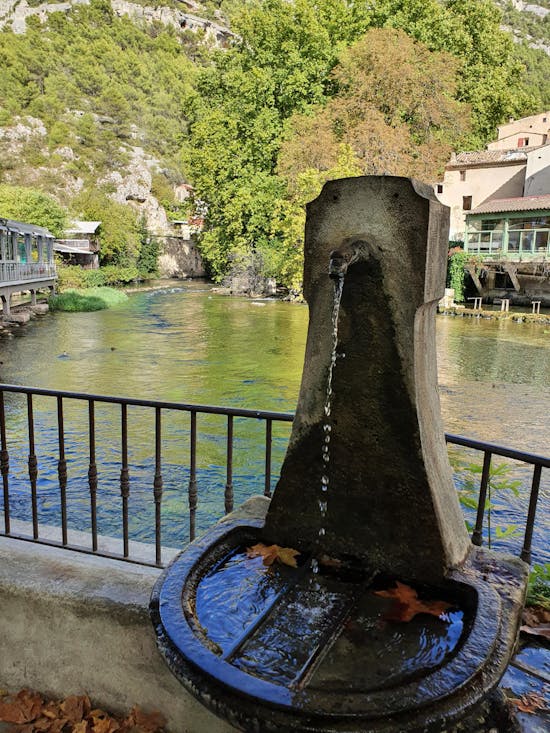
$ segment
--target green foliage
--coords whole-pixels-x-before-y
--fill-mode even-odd
[[[127,300],[127,296],[121,291],[105,287],[95,287],[82,290],[70,289],[58,295],[52,295],[49,299],[49,303],[50,309],[54,311],[77,312],[95,311],[122,304]]]
[[[544,564],[536,564],[532,567],[529,579],[526,603],[529,606],[541,606],[550,612],[550,563]]]
[[[145,226],[145,222],[141,221],[139,226],[140,230],[140,250],[136,265],[139,276],[146,278],[154,277],[158,275],[158,259],[160,248],[158,241],[154,236],[150,235]]]
[[[73,265],[57,265],[58,283],[58,288],[63,293],[73,289],[86,289],[108,285],[125,285],[134,282],[141,276],[136,266],[127,266],[129,267],[110,265],[104,266],[94,270],[85,270],[79,266]]]
[[[493,540],[493,532],[496,539],[501,539],[518,534],[520,530],[517,525],[509,524],[505,526],[492,526],[492,513],[497,506],[492,499],[500,497],[503,493],[510,492],[515,496],[519,496],[520,481],[511,479],[510,475],[513,469],[509,464],[501,463],[497,465],[493,461],[490,466],[485,507],[485,515],[488,547],[491,548]],[[459,491],[459,500],[464,507],[473,510],[477,510],[480,481],[483,469],[481,464],[465,462],[455,458],[450,460],[456,470],[461,472],[462,487]],[[467,528],[471,531],[474,527],[467,521]]]
[[[65,210],[51,197],[34,189],[2,184],[0,188],[0,216],[47,228],[55,236],[60,237],[66,225],[67,217]]]
[[[447,269],[447,287],[455,290],[454,298],[455,302],[462,303],[465,299],[465,276],[466,278],[465,266],[471,256],[462,250],[451,250],[449,254]]]
[[[95,188],[86,189],[73,200],[72,207],[76,218],[102,222],[99,233],[100,253],[100,264],[115,264],[121,266],[127,266],[135,264],[141,246],[139,221],[134,211],[131,207],[119,203],[110,198],[105,191]]]

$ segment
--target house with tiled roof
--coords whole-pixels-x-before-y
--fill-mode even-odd
[[[444,180],[435,187],[438,198],[451,209],[450,240],[464,242],[464,250],[473,253],[468,269],[478,294],[488,299],[500,297],[522,302],[540,298],[550,301],[550,138],[550,111],[499,126],[499,140],[489,144],[487,150],[455,153],[446,167]]]

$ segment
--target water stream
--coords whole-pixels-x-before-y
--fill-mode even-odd
[[[338,335],[338,321],[340,305],[344,282],[344,276],[334,279],[334,298],[331,322],[332,326],[332,339],[331,358],[328,375],[324,409],[325,420],[323,426],[323,443],[321,448],[323,465],[323,472],[321,476],[319,506],[320,515],[319,542],[319,549],[322,550],[322,539],[326,533],[324,522],[328,510],[329,488],[330,480],[329,476],[330,456],[330,447],[332,426],[330,418],[331,414],[331,405],[333,392],[332,388],[334,367],[339,356],[343,358],[345,354],[337,355]],[[312,565],[314,573],[318,573],[318,559],[312,558]]]

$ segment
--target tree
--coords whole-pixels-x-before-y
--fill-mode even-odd
[[[56,238],[63,235],[67,220],[66,211],[51,197],[35,189],[3,184],[0,187],[0,216],[47,228]]]

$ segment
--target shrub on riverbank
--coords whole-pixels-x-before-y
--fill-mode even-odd
[[[108,265],[92,270],[87,270],[75,265],[58,265],[57,271],[58,277],[58,286],[60,291],[64,292],[70,289],[82,289],[106,286],[111,285],[124,285],[136,281],[139,277],[139,273],[137,267],[133,266],[124,266]]]
[[[96,287],[80,290],[74,289],[70,289],[58,295],[51,296],[49,300],[49,306],[52,311],[79,312],[95,311],[108,308],[122,303],[127,300],[127,295],[121,291],[113,288],[103,287]]]

